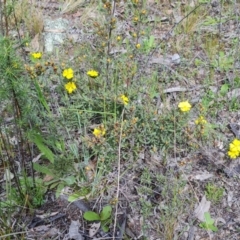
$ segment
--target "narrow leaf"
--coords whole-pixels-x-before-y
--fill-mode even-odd
[[[54,176],[52,172],[48,167],[44,166],[41,165],[37,163],[33,163],[33,166],[34,170],[40,173],[46,174],[52,176]]]
[[[35,134],[33,138],[33,141],[37,146],[41,152],[42,153],[43,153],[46,158],[52,163],[54,162],[54,155],[50,149],[44,144],[40,135],[36,134]]]
[[[57,188],[56,193],[56,198],[58,198],[59,197],[62,190],[65,186],[63,183],[60,183]]]
[[[38,95],[38,99],[44,107],[48,112],[49,113],[50,113],[50,109],[44,96],[39,85],[37,81],[33,78],[34,80],[35,87]]]

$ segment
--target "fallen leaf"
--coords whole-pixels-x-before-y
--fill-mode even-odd
[[[38,161],[42,155],[43,155],[45,154],[41,153],[39,155],[34,158],[33,158],[32,162],[34,163]]]
[[[89,231],[89,237],[93,237],[98,231],[101,225],[100,221],[99,223],[93,223],[90,228]]]
[[[203,181],[210,178],[214,176],[214,175],[206,171],[203,172],[203,173],[195,175],[193,178],[195,178],[197,180]]]
[[[6,169],[4,174],[4,178],[2,179],[9,181],[14,178],[14,175],[8,170],[10,169]]]
[[[43,180],[43,182],[48,182],[52,180],[53,178],[54,180],[54,177],[49,175],[46,175]]]
[[[202,198],[202,199],[197,208],[195,209],[194,214],[196,218],[202,222],[206,221],[205,220],[204,214],[205,212],[209,212],[211,202],[206,200],[206,196],[204,195]]]
[[[70,239],[79,240],[83,240],[83,239],[82,235],[78,232],[79,226],[80,228],[80,224],[79,220],[75,221],[72,220],[69,228],[69,237]]]

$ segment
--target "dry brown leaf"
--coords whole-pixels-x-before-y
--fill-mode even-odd
[[[36,34],[34,38],[32,40],[29,45],[30,50],[34,52],[38,52],[40,48],[39,39],[39,34]]]
[[[46,175],[43,180],[43,182],[47,182],[51,181],[54,177],[49,175]]]

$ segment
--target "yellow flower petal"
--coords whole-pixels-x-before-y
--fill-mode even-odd
[[[100,127],[94,129],[93,134],[94,136],[98,138],[103,137],[106,133],[106,128],[105,130],[104,126],[100,126]]]
[[[33,58],[38,59],[40,59],[42,57],[42,53],[40,52],[36,52],[31,54]]]
[[[89,70],[87,73],[87,75],[93,78],[99,77],[97,76],[99,75],[98,71],[93,70]]]
[[[179,109],[183,112],[186,112],[190,110],[192,106],[191,105],[188,101],[184,101],[186,102],[180,102],[178,105]]]
[[[70,94],[77,89],[76,84],[73,82],[67,82],[69,83],[65,84],[65,88],[69,94]]]
[[[199,117],[196,121],[195,119],[195,124],[198,124],[196,125],[201,124],[202,124],[202,125],[207,123],[206,118],[205,120],[203,116],[199,116]]]
[[[67,68],[69,69],[64,69],[63,74],[62,73],[63,77],[64,77],[68,79],[69,80],[73,78],[74,74],[73,69],[71,68]]]
[[[128,105],[129,101],[128,97],[122,94],[120,97],[121,102],[122,101],[124,105]]]
[[[230,151],[232,150],[228,151],[228,156],[233,159],[237,158],[239,156],[239,152],[237,151],[238,152],[234,151]]]

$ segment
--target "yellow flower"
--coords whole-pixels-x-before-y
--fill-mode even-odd
[[[239,156],[239,152],[233,151],[228,151],[228,155],[231,159],[235,159],[236,158]]]
[[[93,70],[89,70],[87,73],[87,75],[93,78],[99,77],[97,76],[99,75],[98,71]]]
[[[236,139],[235,138],[232,142],[232,143],[229,144],[229,148],[228,155],[230,158],[234,159],[238,157],[239,157],[240,153],[240,140]]]
[[[203,116],[199,116],[199,117],[196,121],[195,119],[195,124],[197,124],[198,126],[198,124],[202,125],[207,123],[206,118],[205,120]]]
[[[40,59],[42,57],[42,53],[40,52],[36,52],[31,54],[33,58],[38,59]]]
[[[138,20],[138,17],[134,17],[133,20],[135,22],[139,21]]]
[[[120,41],[121,40],[121,36],[117,36],[117,41]]]
[[[103,125],[99,126],[99,127],[94,129],[93,134],[94,136],[98,138],[103,137],[106,133],[106,131]]]
[[[76,84],[73,82],[67,82],[69,83],[65,84],[65,88],[69,94],[70,94],[77,89]]]
[[[234,145],[240,147],[240,140],[236,139],[234,139],[232,143]],[[239,151],[240,151],[240,150],[239,149]]]
[[[71,68],[67,68],[69,69],[64,69],[63,74],[62,72],[63,77],[64,77],[69,80],[73,78],[74,74],[73,69]]]
[[[138,49],[142,46],[139,44],[140,43],[136,44],[136,48],[138,48]]]
[[[129,101],[128,97],[122,94],[120,97],[121,102],[122,101],[124,105],[128,105]]]
[[[180,102],[178,105],[178,106],[182,112],[188,112],[191,108],[191,104],[187,101],[183,102]]]
[[[238,151],[240,154],[240,141],[238,139],[234,139],[232,143],[230,143],[229,147],[230,151]]]

